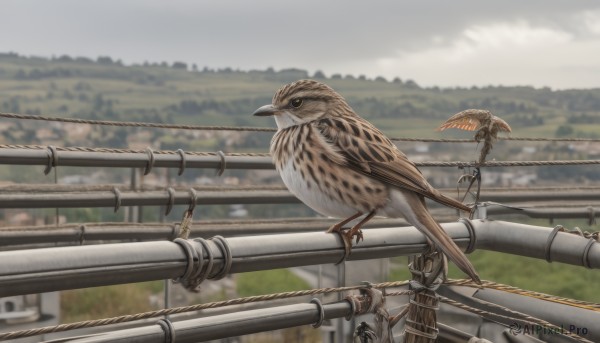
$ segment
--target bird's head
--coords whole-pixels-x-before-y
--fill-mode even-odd
[[[263,106],[256,110],[252,115],[259,116],[274,116],[279,129],[283,129],[291,126],[303,124],[329,116],[334,116],[354,114],[352,110],[347,104],[343,97],[336,92],[330,87],[320,82],[312,80],[299,80],[281,87],[275,94],[271,104]]]

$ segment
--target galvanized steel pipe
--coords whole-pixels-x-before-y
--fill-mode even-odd
[[[181,245],[168,241],[51,248],[0,252],[2,267],[0,271],[0,297],[14,295],[114,284],[174,278],[181,276],[191,267],[188,263],[190,256]],[[600,268],[600,244],[569,233],[558,232],[547,250],[551,229],[547,228],[499,221],[477,220],[443,224],[444,228],[460,247],[490,250],[544,259],[549,251],[550,260],[576,265]],[[213,277],[223,271],[228,262],[232,264],[227,272],[234,273],[339,262],[343,254],[343,244],[337,235],[320,232],[234,237],[224,239],[232,258],[226,261],[226,254],[214,241],[208,240],[207,245],[214,259],[214,265],[208,274]],[[364,229],[364,241],[353,248],[349,260],[365,260],[422,253],[427,244],[423,235],[413,227]],[[195,251],[203,256],[204,267],[208,264],[208,254],[197,241],[189,241]],[[199,263],[194,257],[192,263]],[[476,233],[472,238],[470,232]]]
[[[317,323],[320,319],[320,311],[315,303],[289,305],[244,311],[182,321],[172,322],[173,335],[178,343],[208,341],[222,338],[238,336],[267,331]],[[154,325],[111,332],[104,334],[69,340],[74,343],[133,342],[163,343],[170,340],[165,336],[169,334],[159,325]],[[323,305],[322,304],[324,319],[341,318],[351,314],[352,308],[348,301],[342,301]]]

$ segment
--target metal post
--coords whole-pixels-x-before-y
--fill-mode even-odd
[[[137,206],[131,206],[129,207],[128,208],[129,212],[128,221],[130,222],[137,223],[141,222],[140,219],[140,211],[141,207]],[[131,168],[131,181],[130,186],[132,190],[138,190],[140,185],[140,181],[138,169],[134,168]]]
[[[336,328],[335,334],[337,343],[343,343],[347,342],[345,330],[344,325],[344,321],[341,319],[337,319]],[[346,284],[346,261],[338,264],[337,267],[337,287],[344,287]],[[337,293],[338,301],[342,300],[344,295],[341,292]]]

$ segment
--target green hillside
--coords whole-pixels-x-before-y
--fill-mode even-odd
[[[86,118],[208,125],[273,126],[272,121],[264,118],[253,118],[249,115],[256,107],[269,102],[274,91],[283,84],[302,78],[324,76],[321,72],[313,76],[299,69],[250,71],[200,69],[180,63],[169,65],[165,63],[126,66],[106,56],[95,60],[64,56],[52,59],[25,57],[14,54],[0,54],[0,110],[4,112],[25,113]],[[513,126],[513,136],[546,136],[565,135],[581,137],[598,137],[600,118],[600,89],[554,91],[548,88],[516,87],[455,88],[445,89],[420,87],[414,81],[397,79],[390,81],[380,78],[369,80],[362,77],[334,75],[323,80],[343,94],[358,113],[372,121],[392,136],[419,137],[440,137],[433,128],[452,114],[467,108],[485,108],[505,119]],[[240,146],[251,146],[264,144],[268,137],[256,141],[240,142]],[[28,143],[18,137],[5,137],[5,141]],[[114,145],[120,142],[102,142],[99,136],[99,143]],[[450,132],[443,135],[459,134]]]

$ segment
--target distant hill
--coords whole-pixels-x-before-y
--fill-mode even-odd
[[[249,115],[256,107],[270,102],[272,94],[281,85],[298,79],[312,77],[326,82],[344,95],[357,112],[384,129],[389,135],[415,137],[440,137],[433,130],[439,123],[456,112],[469,108],[489,109],[509,122],[513,126],[515,136],[546,136],[565,135],[581,137],[600,137],[600,89],[554,91],[548,88],[519,87],[423,88],[413,81],[396,79],[388,81],[380,77],[374,80],[359,77],[336,75],[326,78],[321,72],[311,75],[300,69],[238,71],[227,68],[218,70],[189,66],[182,62],[125,66],[109,57],[89,58],[63,56],[56,58],[25,57],[12,53],[2,53],[0,57],[0,111],[74,117],[215,125],[260,126],[273,125],[272,121],[262,118],[253,118]]]

